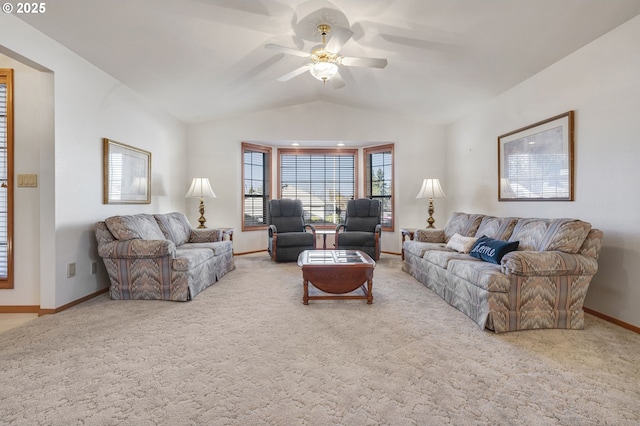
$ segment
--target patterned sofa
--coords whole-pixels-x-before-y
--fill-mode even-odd
[[[183,213],[175,212],[164,214],[141,214],[125,216],[114,216],[96,224],[96,236],[98,244],[98,254],[102,257],[110,279],[110,294],[112,299],[157,299],[177,301],[191,300],[199,293],[235,268],[232,241],[223,239],[224,234],[222,230],[210,229],[192,229],[188,220]]]
[[[583,303],[591,280],[598,268],[597,260],[599,256],[603,234],[600,230],[593,229],[589,223],[573,219],[547,219],[500,217],[454,212],[443,230],[423,229],[415,231],[413,240],[403,242],[404,260],[403,269],[441,297],[447,302],[467,315],[483,329],[487,328],[498,333],[520,330],[548,328],[584,329]],[[458,251],[447,247],[454,236],[477,237],[486,236],[494,239],[518,243],[517,249],[504,255],[498,265],[475,258],[465,252],[471,249]]]

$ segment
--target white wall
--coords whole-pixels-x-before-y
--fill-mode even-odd
[[[267,234],[266,230],[241,232],[242,204],[241,141],[329,140],[344,141],[353,148],[353,142],[376,144],[395,142],[395,197],[396,219],[394,233],[384,232],[382,238],[382,250],[400,253],[400,228],[424,226],[427,215],[426,202],[415,199],[424,177],[441,177],[446,192],[444,136],[444,128],[408,120],[401,117],[322,102],[315,102],[296,106],[255,113],[244,116],[189,126],[188,161],[189,176],[208,176],[218,198],[205,201],[207,225],[211,227],[234,227],[234,250],[240,253],[267,249]],[[188,205],[188,215],[194,223],[198,216],[197,210],[198,200],[191,200]],[[436,217],[443,221],[445,205],[444,201],[437,205]],[[359,178],[360,195],[363,195],[363,179]],[[358,160],[362,164],[361,151]]]
[[[151,212],[183,211],[185,207],[184,192],[186,185],[186,125],[155,108],[127,87],[12,15],[0,14],[0,48],[6,55],[23,62],[50,70],[49,78],[53,83],[53,91],[40,92],[26,88],[26,81],[33,72],[19,66],[16,70],[16,147],[16,173],[38,173],[39,181],[38,196],[21,188],[16,191],[16,216],[21,215],[20,228],[32,231],[16,233],[16,281],[14,290],[0,290],[0,305],[39,305],[44,309],[53,309],[93,293],[109,284],[102,266],[97,276],[90,275],[90,261],[98,261],[93,227],[95,222],[112,215]],[[152,202],[148,205],[102,205],[102,137],[107,137],[152,152]],[[28,130],[29,122],[24,115],[21,103],[46,106],[40,129]],[[66,279],[66,264],[76,262],[76,277]],[[37,278],[39,287],[37,292],[32,285]],[[37,203],[39,215],[33,211]]]
[[[603,230],[605,235],[598,273],[594,278],[586,299],[585,306],[636,326],[640,326],[640,217],[640,198],[638,194],[640,147],[640,48],[640,17],[636,17],[490,102],[471,115],[454,123],[447,130],[448,181],[449,209],[500,215],[551,217],[574,217],[588,221],[595,227]],[[497,136],[569,110],[575,110],[575,202],[497,202]]]
[[[0,54],[0,68],[9,68],[14,70],[14,90],[15,94],[14,109],[14,124],[15,142],[14,149],[14,174],[27,174],[39,172],[41,159],[39,153],[41,144],[53,144],[53,116],[52,112],[53,96],[53,75],[49,72],[37,70],[16,60]],[[41,179],[37,188],[14,188],[14,234],[16,238],[14,245],[14,258],[22,261],[14,264],[14,290],[0,290],[1,301],[0,305],[12,304],[20,300],[25,305],[39,305],[40,291],[40,280],[39,269],[32,266],[40,263],[40,255],[39,234],[40,196],[43,183]]]

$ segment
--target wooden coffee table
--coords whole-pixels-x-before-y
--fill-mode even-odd
[[[308,300],[337,299],[366,299],[368,304],[372,304],[373,299],[372,290],[375,261],[362,251],[346,250],[305,250],[298,256],[298,266],[302,267],[304,292],[303,303],[308,306]],[[332,295],[309,295],[309,283],[321,291]],[[363,295],[349,294],[359,288],[363,289]]]

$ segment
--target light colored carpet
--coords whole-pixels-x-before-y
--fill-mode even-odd
[[[21,325],[25,323],[34,319],[38,318],[38,313],[0,313],[0,333],[4,332],[10,329]]]
[[[399,257],[385,254],[374,270],[374,305],[361,300],[315,301],[303,306],[301,272],[295,264],[273,264],[265,253],[237,257],[237,269],[190,302],[132,301],[111,301],[106,294],[60,313],[42,317],[0,335],[0,424],[5,425],[330,425],[519,424],[542,425],[637,425],[640,421],[640,336],[587,314],[585,331],[550,330],[517,332],[498,335],[483,330],[401,270]]]

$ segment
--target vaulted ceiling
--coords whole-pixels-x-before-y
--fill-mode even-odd
[[[480,104],[507,90],[640,13],[640,0],[333,0],[153,0],[54,0],[46,3],[46,13],[17,16],[86,59],[186,123],[216,119],[235,114],[320,100],[367,109],[409,115],[432,123],[448,123],[468,113]],[[322,41],[316,26],[327,23],[334,28],[349,28],[353,33],[340,52],[344,56],[387,58],[387,68],[340,67],[340,74],[347,85],[339,89],[315,79],[307,72],[285,82],[278,82],[278,78],[308,62],[305,58],[267,49],[264,44],[273,43],[308,52]]]

